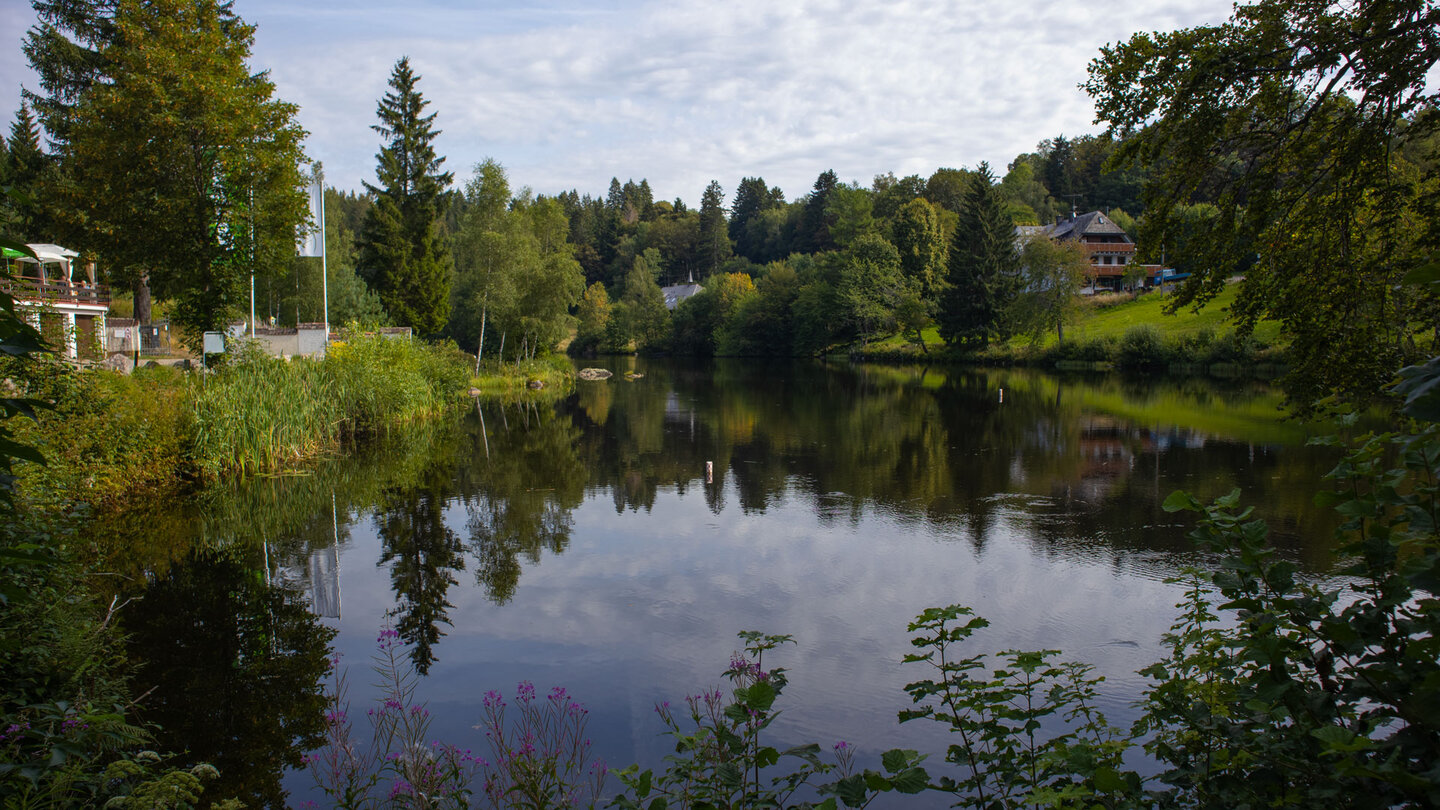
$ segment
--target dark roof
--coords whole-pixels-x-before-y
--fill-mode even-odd
[[[1061,222],[1049,228],[1049,235],[1055,240],[1075,239],[1090,235],[1118,235],[1125,236],[1125,242],[1131,241],[1125,231],[1099,211],[1093,211],[1072,219]]]
[[[661,288],[666,308],[672,310],[676,308],[680,302],[699,293],[703,289],[701,285],[692,282],[685,284],[668,286]]]

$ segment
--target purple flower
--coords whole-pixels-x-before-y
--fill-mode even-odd
[[[506,705],[500,692],[495,690],[491,690],[486,692],[484,697],[483,704],[487,709],[495,709],[504,707]]]
[[[535,695],[535,690],[533,684],[528,681],[521,681],[517,686],[517,699],[527,703],[533,699]]]

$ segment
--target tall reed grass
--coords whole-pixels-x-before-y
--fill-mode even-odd
[[[351,334],[345,342],[332,346],[324,360],[283,360],[267,357],[253,347],[243,347],[218,371],[194,382],[194,429],[192,453],[197,472],[204,478],[277,469],[336,448],[345,439],[386,430],[389,426],[435,415],[460,402],[468,381],[466,357],[451,346],[431,346],[421,342]]]

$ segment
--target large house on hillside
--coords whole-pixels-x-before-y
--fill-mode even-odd
[[[1145,272],[1135,273],[1134,265],[1136,245],[1126,232],[1102,212],[1094,211],[1062,220],[1050,226],[1017,226],[1017,234],[1022,238],[1041,236],[1057,241],[1079,241],[1090,263],[1088,286],[1094,289],[1120,290],[1126,286],[1125,278],[1128,271],[1132,278],[1149,278],[1158,268],[1146,267]]]

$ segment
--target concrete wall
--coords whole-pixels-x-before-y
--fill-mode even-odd
[[[320,358],[324,356],[326,345],[326,334],[322,324],[302,324],[300,328],[256,327],[255,338],[268,355],[279,357],[294,357],[299,356]]]

